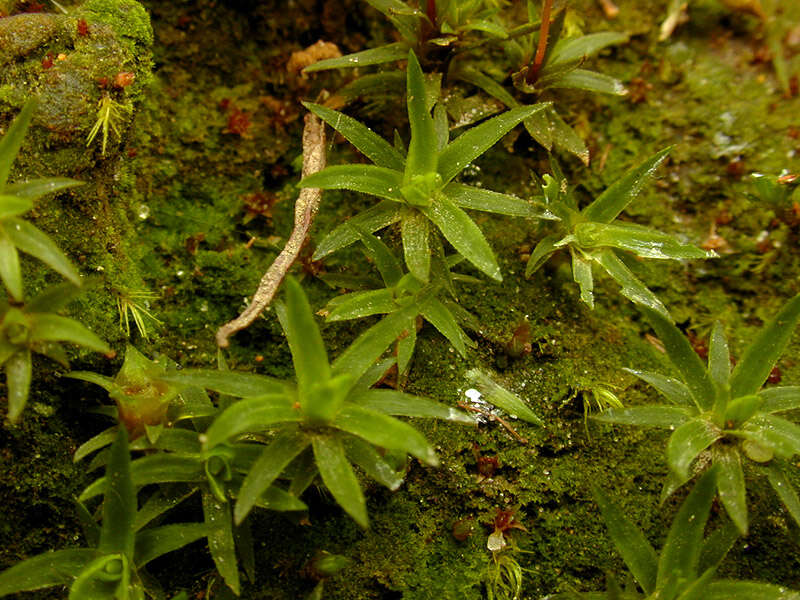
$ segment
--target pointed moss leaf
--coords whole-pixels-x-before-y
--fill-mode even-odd
[[[600,73],[583,69],[575,69],[552,78],[552,80],[542,79],[539,85],[545,88],[564,88],[579,89],[592,92],[623,96],[629,93],[622,82],[610,76]]]
[[[23,349],[11,355],[4,363],[8,398],[8,419],[13,424],[18,421],[27,402],[32,376],[32,363],[31,354],[28,349]]]
[[[502,281],[500,270],[493,253],[487,241],[478,227],[467,214],[444,195],[440,195],[430,207],[420,209],[424,214],[436,225],[447,240],[460,254],[477,268],[488,276],[498,281]]]
[[[742,536],[747,536],[748,520],[744,474],[742,468],[740,454],[736,448],[723,445],[714,446],[713,462],[717,469],[716,484],[720,499],[728,514]]]
[[[598,414],[591,415],[592,419],[604,422],[628,425],[670,428],[677,428],[687,422],[691,414],[690,409],[671,406],[635,406],[623,408],[610,408]]]
[[[361,377],[383,353],[389,345],[408,329],[410,320],[416,317],[425,306],[426,300],[416,300],[409,305],[388,315],[376,324],[361,334],[332,364],[332,374],[349,373],[356,378]]]
[[[712,468],[699,479],[674,518],[665,543],[660,554],[656,586],[660,587],[670,577],[692,581],[697,575],[697,570],[703,538],[703,533],[715,493],[715,474]]]
[[[406,58],[409,46],[407,42],[396,42],[383,46],[354,53],[339,57],[327,59],[317,62],[303,69],[304,73],[340,68],[352,68],[368,66],[401,60]]]
[[[48,236],[26,221],[13,217],[6,220],[3,227],[5,232],[18,249],[37,258],[76,285],[81,285],[80,277],[75,268],[63,253]]]
[[[388,488],[393,491],[397,490],[402,483],[403,479],[402,475],[390,465],[372,445],[357,437],[348,437],[343,443],[348,459],[363,470],[366,474]]]
[[[574,281],[579,285],[581,300],[591,308],[594,309],[593,284],[593,277],[591,267],[591,263],[583,258],[579,252],[571,252],[572,258],[572,268]]]
[[[339,321],[365,317],[377,314],[383,314],[393,312],[397,307],[392,289],[380,289],[361,292],[356,292],[336,297],[330,302],[326,308],[329,312],[326,321]]]
[[[0,219],[21,215],[33,208],[33,203],[31,199],[10,195],[7,190],[5,194],[0,194]]]
[[[715,394],[714,389],[705,367],[688,340],[672,321],[659,312],[644,308],[643,312],[663,344],[670,360],[681,375],[682,379],[689,389],[699,409],[707,410],[712,407]]]
[[[740,536],[739,531],[733,523],[729,521],[716,529],[704,540],[699,560],[699,571],[703,572],[708,569],[717,568]]]
[[[131,464],[130,471],[131,480],[135,486],[141,486],[153,483],[181,482],[198,482],[206,479],[202,461],[198,455],[180,455],[172,453],[158,453],[139,458]],[[83,502],[100,494],[109,494],[108,477],[102,477],[91,484],[81,493],[79,500]]]
[[[405,42],[412,45],[416,45],[419,26],[419,18],[417,15],[419,11],[413,12],[409,12],[409,5],[399,0],[367,0],[368,3],[386,16],[398,30]]]
[[[197,487],[188,487],[188,489],[182,488],[178,492],[172,487],[168,493],[161,490],[157,491],[150,496],[138,511],[134,523],[134,530],[137,532],[153,521],[153,520],[179,505],[197,491]]]
[[[205,523],[207,528],[207,534],[209,550],[218,572],[231,590],[238,595],[240,591],[240,582],[230,503],[221,503],[212,493],[202,493],[202,503]]]
[[[56,312],[65,307],[79,296],[83,291],[80,287],[68,282],[62,282],[61,284],[50,285],[25,304],[27,313]]]
[[[104,341],[76,320],[49,313],[32,314],[31,341],[64,341],[80,345],[105,354],[111,352],[111,347]]]
[[[416,396],[395,390],[383,389],[373,389],[360,393],[352,400],[365,408],[383,413],[388,415],[421,418],[434,418],[467,424],[475,424],[474,418],[468,414],[431,399]]]
[[[538,208],[526,200],[518,197],[455,182],[451,182],[445,187],[444,192],[452,202],[461,208],[473,210],[477,210],[499,214],[531,218],[553,218],[547,211]]]
[[[303,403],[303,395],[314,383],[327,380],[330,376],[330,368],[326,349],[306,295],[297,280],[289,276],[285,281],[286,291],[286,302],[276,304],[276,312],[289,344],[300,394],[300,402]]]
[[[413,356],[416,343],[416,318],[412,318],[408,323],[401,336],[398,338],[396,347],[397,353],[397,362],[398,372],[402,374],[407,372],[410,363]]]
[[[576,38],[561,40],[556,44],[552,51],[548,61],[548,66],[561,64],[590,57],[596,54],[601,50],[609,46],[626,43],[630,37],[627,33],[613,32],[602,32],[586,35]]]
[[[630,300],[644,308],[660,313],[665,318],[669,318],[669,314],[666,308],[659,298],[639,280],[611,249],[606,248],[592,254],[592,258],[601,265],[606,272],[621,286],[620,292]]]
[[[599,487],[591,485],[592,494],[599,507],[613,542],[628,568],[644,591],[648,594],[652,593],[655,587],[657,568],[657,555],[641,531],[630,521],[622,510]]]
[[[548,104],[538,104],[531,106],[526,106],[514,108],[500,115],[494,117],[468,130],[449,143],[439,155],[438,170],[444,182],[448,183],[468,165],[484,153],[514,127],[525,119],[544,109]]]
[[[767,469],[768,480],[786,509],[798,525],[800,525],[800,497],[783,471],[778,465],[769,465]]]
[[[399,202],[405,202],[404,198],[400,191],[403,184],[402,173],[392,169],[370,165],[353,165],[330,166],[320,171],[304,177],[299,184],[300,188],[344,189],[364,193]]]
[[[407,104],[411,135],[406,164],[404,183],[408,183],[412,177],[435,172],[437,167],[437,155],[435,126],[426,99],[425,79],[421,68],[416,56],[413,51],[409,49],[407,72]]]
[[[497,383],[486,373],[474,367],[465,373],[466,379],[484,396],[485,400],[506,412],[511,416],[536,425],[544,425],[543,421],[530,409],[522,399]]]
[[[712,331],[709,344],[708,363],[708,370],[712,381],[723,388],[727,388],[730,377],[730,355],[727,341],[721,324],[718,320],[714,325]]]
[[[77,575],[98,557],[98,551],[94,549],[82,548],[69,549],[47,552],[28,559],[19,563],[0,573],[0,596],[15,594],[55,586],[69,585]]]
[[[402,220],[401,225],[402,242],[405,262],[410,272],[420,281],[427,283],[430,269],[431,255],[431,250],[429,246],[429,228],[428,221],[423,214],[415,210],[411,210]]]
[[[585,248],[592,248],[608,246],[628,251],[645,258],[664,259],[687,259],[710,258],[717,256],[713,251],[706,251],[689,244],[683,244],[671,236],[648,228],[632,224],[610,224],[590,222],[584,222],[576,225],[573,231],[579,245]]]
[[[312,443],[316,462],[323,482],[339,505],[363,528],[368,527],[368,520],[364,496],[354,472],[346,456],[340,440],[336,437],[315,436]]]
[[[8,128],[5,134],[0,140],[0,192],[2,192],[7,184],[10,171],[13,162],[22,144],[24,137],[29,126],[37,103],[36,99],[32,98],[25,103],[22,109]]]
[[[163,555],[181,548],[192,542],[205,537],[209,530],[205,523],[183,523],[166,525],[141,531],[136,538],[136,547],[135,560],[137,567],[142,567],[151,561]]]
[[[296,431],[286,431],[279,434],[272,441],[263,451],[246,476],[240,489],[234,511],[234,519],[237,524],[241,523],[250,511],[258,502],[260,497],[283,471],[287,465],[309,445],[309,440],[305,435]]]
[[[115,425],[89,439],[78,447],[73,456],[73,462],[76,463],[92,453],[111,444],[116,437],[117,432],[116,431],[118,426]]]
[[[116,439],[111,447],[105,478],[107,483],[104,497],[102,526],[98,550],[104,553],[120,553],[133,558],[134,544],[134,536],[133,523],[137,509],[136,495],[131,476],[131,464],[129,451],[127,429],[119,426]]]
[[[690,465],[701,452],[722,436],[721,431],[708,420],[697,418],[689,421],[680,426],[671,434],[667,449],[667,457],[670,468],[683,478],[688,477]]]
[[[681,477],[673,471],[669,470],[663,484],[659,500],[659,505],[663,506],[664,502],[677,490],[691,479],[691,475],[685,477]]]
[[[772,413],[792,410],[800,408],[800,386],[786,386],[783,387],[763,389],[758,392],[758,396],[762,399],[760,410],[766,413]]]
[[[620,179],[607,189],[596,199],[582,211],[588,221],[611,223],[638,194],[649,181],[657,168],[666,159],[671,148],[667,148],[654,155],[638,166],[630,170]]]
[[[682,406],[694,406],[691,394],[687,386],[677,379],[653,372],[641,371],[624,367],[623,370],[628,372],[648,383],[663,395],[666,399],[675,404]]]
[[[538,242],[531,255],[526,266],[525,276],[529,277],[541,267],[552,254],[556,252],[559,248],[556,244],[561,237],[551,235],[544,238]]]
[[[317,104],[303,102],[304,106],[340,133],[377,166],[396,170],[403,171],[405,162],[404,157],[386,141],[360,122],[342,113]],[[317,62],[314,66],[321,64]]]
[[[784,305],[775,317],[765,324],[745,351],[743,356],[736,366],[731,377],[731,392],[733,397],[749,395],[756,393],[766,380],[769,374],[791,338],[800,316],[800,293]]]
[[[8,236],[0,230],[0,277],[10,296],[16,301],[21,302],[24,296],[22,277],[19,258],[16,247]]]
[[[275,485],[271,485],[261,496],[256,503],[257,507],[276,511],[287,512],[308,510],[307,505],[292,494],[291,494]],[[316,466],[314,472],[314,477],[316,474]],[[239,524],[239,529],[243,526]],[[245,520],[243,524],[248,523]]]
[[[19,199],[32,200],[44,195],[62,190],[68,188],[86,184],[84,182],[62,177],[53,177],[30,180],[7,185],[3,193],[14,196]]]
[[[326,236],[318,245],[313,256],[313,260],[318,260],[339,249],[349,245],[359,240],[358,228],[370,234],[400,220],[405,209],[395,202],[383,201],[378,204],[364,211],[337,227]]]
[[[737,428],[748,420],[759,410],[761,403],[761,398],[755,394],[751,396],[746,396],[734,399],[727,404],[724,414],[724,421],[729,429]]]
[[[763,583],[728,580],[718,580],[710,584],[704,596],[704,600],[800,600],[800,593],[777,585]]]
[[[396,285],[403,276],[403,270],[400,263],[385,243],[370,233],[355,225],[350,221],[345,225],[355,228],[359,238],[365,247],[365,252],[375,265],[379,272],[386,287],[392,287]]]
[[[800,426],[773,414],[755,414],[746,424],[744,428],[747,439],[751,439],[768,448],[772,448],[778,456],[788,458],[800,453]]]
[[[258,398],[244,399],[233,403],[217,417],[202,437],[204,450],[208,450],[243,433],[264,431],[274,424],[300,421],[302,417],[301,413],[293,407],[293,403],[288,396],[281,394],[271,394]]]
[[[466,348],[464,340],[467,336],[458,324],[455,318],[445,305],[435,298],[432,298],[421,312],[424,318],[434,326],[453,346],[462,357],[466,359]]]
[[[340,411],[333,423],[337,428],[357,436],[377,446],[390,450],[398,450],[409,453],[425,463],[435,467],[439,463],[433,449],[419,432],[410,425],[383,413],[364,408],[353,404],[347,404]]]
[[[213,369],[184,369],[178,372],[169,373],[159,377],[161,381],[178,385],[195,386],[214,391],[221,394],[244,398],[261,397],[259,396],[285,394],[291,390],[291,386],[283,381],[271,377],[249,373],[242,373]]]
[[[333,420],[340,409],[355,382],[355,378],[352,374],[344,373],[320,381],[312,385],[306,393],[306,398],[301,398],[300,402],[307,418],[313,421],[327,423]]]

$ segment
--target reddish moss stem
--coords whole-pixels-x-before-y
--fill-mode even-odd
[[[431,24],[435,28],[436,26],[436,20],[437,16],[436,5],[435,0],[427,0],[427,11],[426,9],[427,16]]]
[[[553,2],[553,0],[543,0],[543,8],[540,31],[537,49],[535,56],[529,67],[526,77],[526,83],[533,85],[537,79],[543,62],[547,45],[550,23],[550,18]]]

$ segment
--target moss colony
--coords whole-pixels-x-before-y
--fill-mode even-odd
[[[406,115],[406,69],[409,47],[420,55],[429,105],[440,99],[432,120],[454,140],[470,126],[517,103],[552,102],[553,158],[528,123],[518,125],[458,176],[463,183],[542,203],[542,188],[562,176],[580,209],[657,151],[673,148],[616,223],[645,225],[719,256],[708,260],[655,261],[620,250],[619,261],[657,296],[701,357],[716,321],[722,322],[734,358],[739,358],[757,333],[800,289],[800,194],[795,188],[800,148],[800,3],[689,1],[686,16],[667,39],[659,41],[663,19],[682,16],[668,0],[617,0],[618,15],[608,1],[572,0],[565,10],[556,2],[550,35],[568,39],[605,31],[619,32],[579,69],[625,85],[626,96],[544,86],[525,73],[554,58],[537,51],[543,3],[512,1],[462,2],[461,24],[442,26],[447,2],[431,3],[388,19],[373,7],[393,2],[229,0],[39,2],[0,0],[0,133],[4,134],[31,95],[40,98],[8,182],[66,176],[86,183],[39,199],[25,217],[52,238],[82,273],[83,290],[65,313],[89,327],[116,351],[105,356],[74,346],[68,349],[71,369],[112,390],[159,382],[151,393],[166,395],[165,373],[176,363],[185,368],[217,369],[216,329],[239,314],[291,233],[302,162],[303,100],[350,114],[404,152],[412,135]],[[366,497],[369,529],[360,528],[319,478],[307,480],[303,510],[254,509],[237,535],[239,569],[214,564],[206,537],[154,560],[139,574],[155,595],[230,598],[232,576],[241,579],[240,597],[256,599],[323,597],[337,600],[527,598],[605,588],[608,574],[623,582],[626,571],[589,486],[596,484],[657,549],[693,485],[685,485],[659,505],[670,430],[612,425],[590,417],[618,402],[627,407],[658,403],[657,392],[624,368],[676,374],[648,320],[606,272],[595,269],[593,310],[564,251],[525,278],[526,262],[550,227],[537,219],[469,211],[493,250],[504,281],[493,281],[467,260],[457,266],[455,311],[472,313],[464,328],[472,342],[463,355],[427,321],[416,333],[416,346],[408,371],[390,371],[378,384],[469,411],[474,425],[409,418],[436,450],[438,468],[390,451],[380,456],[405,476],[395,492],[356,472]],[[77,447],[116,423],[108,393],[40,355],[33,363],[32,387],[21,420],[0,427],[0,571],[47,550],[92,546],[74,500],[104,472],[108,450],[72,461]],[[375,254],[367,261],[360,242],[315,261],[314,250],[333,228],[376,203],[373,197],[342,189],[325,190],[309,240],[292,272],[307,296],[331,360],[339,356],[380,317],[325,322],[326,303],[343,292],[381,287]],[[758,581],[800,590],[800,529],[756,468],[745,467],[750,531],[735,541],[715,577]],[[296,369],[275,309],[271,308],[250,327],[232,337],[222,361],[230,370],[292,381]],[[139,504],[182,487],[182,502],[156,518],[157,525],[204,522],[203,495],[187,484],[150,484],[139,491]],[[311,63],[389,44],[403,52],[382,65],[303,72]],[[800,386],[800,334],[792,335],[766,385]],[[22,255],[24,286],[30,297],[61,279],[42,263]],[[327,156],[330,165],[370,162],[328,127]],[[404,224],[382,230],[381,239],[400,258],[411,237]],[[518,396],[535,418],[517,419],[485,401],[514,402],[496,384]],[[795,489],[800,483],[798,456],[790,451],[783,470]],[[196,437],[209,423],[197,416],[176,426]],[[27,592],[25,598],[64,598],[66,587]],[[711,507],[711,524],[726,524],[726,511],[718,497]],[[247,431],[249,446],[272,442],[271,433]],[[500,26],[516,35],[517,51],[497,37]],[[415,41],[400,26],[410,19],[420,24]],[[103,511],[98,496],[85,502],[98,521]],[[453,255],[447,234],[429,237]],[[224,394],[210,394],[220,409],[234,401]],[[699,474],[712,460],[702,452],[694,465]],[[506,88],[507,100],[475,72]],[[440,8],[438,28],[430,26],[431,6]],[[280,479],[294,477],[306,466],[295,464]]]

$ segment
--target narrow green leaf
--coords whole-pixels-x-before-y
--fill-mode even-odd
[[[293,402],[289,397],[283,394],[273,394],[260,397],[241,400],[233,403],[218,416],[205,433],[201,437],[204,449],[207,451],[245,432],[261,432],[278,423],[295,422],[302,420],[302,414],[293,407]]]
[[[172,524],[144,530],[137,535],[136,540],[135,562],[137,567],[141,568],[151,561],[165,554],[179,549],[190,543],[206,536],[209,531],[206,523],[181,523],[179,524]]]
[[[395,286],[401,279],[404,273],[401,265],[389,248],[383,241],[360,228],[356,228],[359,238],[365,247],[365,252],[375,265],[379,272],[383,281],[387,288]],[[351,227],[355,227],[352,220],[345,224]]]
[[[423,214],[416,210],[410,210],[403,218],[401,222],[401,233],[405,262],[410,272],[421,282],[427,283],[429,275],[431,258],[431,250],[429,246],[429,223]]]
[[[653,406],[638,406],[622,408],[610,408],[598,414],[591,415],[592,419],[604,422],[629,425],[667,428],[671,429],[679,427],[687,422],[691,415],[691,411],[686,408],[671,406],[651,405]]]
[[[439,155],[438,170],[444,182],[448,183],[467,166],[484,153],[519,123],[545,108],[548,104],[539,104],[531,106],[521,106],[494,117],[468,130],[449,143]]]
[[[352,68],[376,65],[394,61],[402,60],[406,58],[409,46],[407,42],[396,42],[383,46],[354,53],[339,57],[322,60],[304,68],[303,73],[340,68]]]
[[[792,410],[800,408],[800,386],[783,386],[785,387],[771,388],[759,390],[758,395],[763,401],[760,410],[766,413],[772,413]]]
[[[29,313],[56,312],[65,307],[78,297],[83,291],[80,287],[68,282],[63,282],[58,284],[48,286],[26,304],[26,311]]]
[[[439,462],[433,449],[421,433],[406,423],[380,412],[375,411],[353,404],[346,404],[335,418],[332,426],[357,436],[373,444],[389,450],[398,450],[406,452],[416,457],[427,464],[435,467]],[[318,460],[318,468],[322,469]]]
[[[592,495],[599,507],[610,536],[626,565],[646,594],[650,594],[655,590],[657,567],[657,556],[653,548],[639,529],[630,521],[622,510],[598,486],[591,485]]]
[[[638,194],[651,177],[660,164],[665,161],[671,148],[667,148],[652,156],[640,165],[630,170],[620,179],[607,189],[589,205],[581,212],[588,221],[611,223]]]
[[[380,454],[372,445],[357,437],[348,437],[343,442],[347,457],[353,463],[360,467],[369,476],[393,491],[397,490],[403,482],[403,476],[394,469]]]
[[[316,436],[313,440],[313,448],[316,461],[323,482],[339,505],[363,528],[368,527],[368,520],[364,496],[354,472],[348,461],[340,441],[335,437]]]
[[[525,276],[528,278],[542,266],[551,255],[561,248],[555,245],[559,241],[560,237],[551,235],[545,237],[538,242],[531,255],[526,266]]]
[[[0,219],[5,219],[9,217],[18,216],[23,214],[33,208],[33,203],[31,199],[10,195],[8,191],[4,194],[0,194]]]
[[[703,533],[715,493],[715,474],[712,468],[699,479],[674,518],[659,558],[656,588],[662,586],[669,578],[690,581],[696,578],[703,538]]]
[[[427,398],[416,396],[395,390],[383,389],[370,389],[359,394],[351,400],[365,408],[383,413],[388,415],[421,418],[436,418],[464,424],[475,424],[474,418],[468,414]]]
[[[238,498],[234,510],[234,519],[236,524],[241,523],[250,511],[258,502],[262,494],[268,489],[289,463],[309,445],[309,439],[303,434],[296,431],[286,431],[279,434],[264,450],[244,479],[242,486],[238,493]]]
[[[667,452],[668,463],[671,469],[682,478],[689,477],[689,467],[696,457],[711,444],[722,436],[721,431],[710,422],[702,418],[695,418],[678,427],[671,435],[668,443]]]
[[[414,353],[416,342],[416,318],[411,318],[406,327],[398,338],[396,348],[398,372],[402,374],[406,373]]]
[[[221,503],[212,493],[204,492],[202,496],[202,503],[207,534],[209,550],[218,572],[226,583],[237,596],[240,592],[240,582],[233,527],[233,521],[231,513],[231,507],[229,503]]]
[[[553,218],[548,212],[535,206],[528,201],[516,196],[505,194],[451,181],[444,189],[444,194],[456,205],[464,209],[477,210],[499,214],[531,218]]]
[[[553,49],[548,61],[548,66],[556,65],[583,59],[593,56],[606,47],[626,43],[629,39],[628,33],[614,32],[601,32],[582,36],[575,38],[560,40]]]
[[[37,101],[34,97],[26,102],[21,110],[9,127],[5,134],[0,140],[0,193],[5,188],[13,161],[19,151],[37,105]]]
[[[653,372],[642,371],[628,368],[623,368],[623,370],[628,372],[648,383],[663,395],[666,399],[675,404],[682,406],[694,406],[691,394],[687,386],[677,379]]]
[[[304,396],[314,383],[330,379],[330,368],[326,349],[306,295],[295,278],[290,276],[285,280],[286,292],[286,302],[276,304],[276,312],[289,344],[299,389],[300,402],[303,403]]]
[[[450,244],[466,259],[481,271],[496,281],[502,281],[500,270],[490,246],[478,227],[467,214],[444,195],[440,195],[431,206],[420,209],[424,214],[436,225]]]
[[[200,482],[206,479],[202,461],[200,455],[181,455],[173,453],[158,453],[142,457],[131,463],[129,471],[132,484],[138,487],[154,483],[181,482]],[[114,491],[108,488],[109,477],[105,476],[95,481],[82,492],[79,498],[82,502],[100,494],[108,494]]]
[[[444,306],[437,298],[432,298],[421,311],[422,316],[435,327],[453,346],[463,358],[466,358],[466,347],[464,341],[466,335],[458,324],[455,318],[445,305]]]
[[[115,425],[94,436],[78,447],[73,456],[73,462],[77,463],[88,455],[111,444],[117,436],[117,425]]]
[[[763,384],[791,338],[800,317],[800,293],[786,303],[774,318],[766,323],[747,348],[743,356],[734,369],[731,379],[731,392],[733,397],[755,394]]]
[[[136,493],[131,478],[131,463],[129,451],[127,430],[123,427],[118,427],[117,436],[111,447],[105,478],[107,485],[103,502],[103,515],[100,539],[98,550],[104,554],[120,553],[129,558],[133,558],[134,546],[134,536],[133,523],[137,509]]]
[[[646,309],[659,312],[665,318],[669,318],[669,313],[659,298],[639,280],[611,249],[606,248],[593,253],[591,257],[601,265],[604,269],[621,287],[620,292],[631,301]]]
[[[593,71],[582,69],[575,69],[566,73],[555,76],[551,78],[543,77],[537,84],[543,88],[563,88],[578,89],[592,92],[623,96],[627,94],[627,90],[621,81],[607,75]]]
[[[250,521],[246,519],[240,526],[234,529],[234,533],[235,541],[240,561],[247,577],[250,582],[255,582],[255,550]],[[277,489],[273,487],[269,489]]]
[[[134,520],[134,531],[138,532],[140,530],[157,518],[180,504],[195,493],[198,489],[197,487],[181,486],[162,487],[151,495],[138,511]]]
[[[718,528],[704,540],[699,559],[699,571],[703,572],[709,569],[718,567],[727,554],[739,538],[739,530],[732,522],[728,521]]]
[[[131,572],[131,562],[127,555],[118,553],[104,555],[97,558],[80,572],[70,586],[68,600],[104,600],[110,598],[121,598],[125,600],[129,599]]]
[[[544,425],[543,421],[530,409],[524,401],[515,394],[498,384],[486,373],[474,367],[465,373],[466,379],[477,388],[487,401],[501,409],[511,416],[536,425]]]
[[[746,434],[747,439],[752,439],[763,445],[773,449],[777,455],[787,458],[800,453],[800,426],[776,415],[758,413],[745,424],[743,433]]]
[[[371,233],[388,226],[400,220],[406,208],[391,201],[383,201],[378,204],[362,212],[343,223],[327,234],[317,247],[312,258],[318,260],[339,249],[349,245],[360,239],[358,229]]]
[[[800,600],[800,593],[779,585],[733,580],[719,580],[711,583],[705,596],[706,600]]]
[[[684,244],[667,234],[645,227],[633,224],[583,222],[576,225],[573,231],[579,245],[584,248],[612,247],[628,251],[645,258],[662,259],[689,259],[712,258],[718,256],[712,251],[706,251],[689,244]]]
[[[8,398],[8,419],[13,425],[18,421],[27,402],[29,393],[32,375],[32,363],[31,352],[26,348],[11,355],[4,363]]]
[[[701,360],[692,347],[688,340],[672,321],[659,312],[645,308],[643,308],[643,312],[663,344],[670,360],[677,369],[690,391],[698,408],[702,410],[709,410],[713,405],[715,392],[707,371]]]
[[[344,136],[349,141],[363,154],[379,167],[384,167],[403,172],[405,164],[405,158],[387,142],[367,127],[356,120],[342,113],[314,103],[303,102],[304,106]],[[321,63],[317,63],[306,69],[310,70]]]
[[[718,320],[714,325],[712,330],[709,344],[708,363],[708,371],[712,381],[724,389],[728,388],[730,377],[730,355],[727,340],[721,323]]]
[[[410,12],[410,6],[400,0],[367,0],[368,3],[382,13],[391,21],[407,44],[416,45],[418,40],[418,31],[420,26],[419,19],[419,11]]]
[[[426,101],[425,77],[413,49],[408,51],[407,80],[407,104],[411,135],[406,164],[406,168],[403,182],[408,183],[412,177],[432,173],[437,170],[437,155],[435,126]]]
[[[308,510],[308,506],[303,502],[293,495],[275,485],[271,485],[261,496],[257,501],[255,506],[274,511],[287,512]]]
[[[27,221],[12,216],[4,222],[3,228],[5,232],[17,248],[37,258],[54,270],[76,285],[81,285],[80,275],[69,260],[48,236]]]
[[[771,465],[766,468],[769,481],[779,498],[790,515],[799,526],[800,524],[800,497],[779,465]]]
[[[64,341],[80,345],[105,354],[111,352],[111,347],[104,341],[76,320],[51,313],[39,313],[32,315],[31,336],[31,341]]]
[[[439,152],[445,147],[449,140],[449,128],[447,111],[443,104],[435,104],[433,116],[437,142],[436,151]]]
[[[298,185],[302,188],[345,189],[368,194],[395,201],[404,203],[405,199],[401,193],[402,182],[402,173],[393,169],[371,165],[352,165],[331,166],[303,178]]]
[[[249,373],[239,373],[231,371],[212,369],[183,369],[179,372],[174,372],[159,376],[159,380],[164,382],[187,386],[195,386],[214,391],[226,395],[234,396],[238,398],[250,398],[271,395],[286,395],[293,387],[281,380],[266,376]]]
[[[326,318],[328,322],[347,320],[379,314],[392,313],[398,306],[395,301],[393,289],[379,289],[360,292],[354,292],[333,298],[326,308],[330,312]]]
[[[742,536],[746,536],[748,528],[748,514],[746,500],[745,482],[741,462],[740,454],[737,448],[723,445],[715,445],[713,456],[713,462],[717,467],[716,483],[720,498],[729,516]]]
[[[30,180],[7,185],[4,191],[5,194],[17,197],[19,199],[32,200],[47,194],[56,192],[67,188],[79,186],[85,184],[85,182],[61,177],[50,177]]]
[[[69,585],[77,575],[99,556],[98,551],[94,549],[82,548],[71,548],[62,550],[47,552],[28,559],[19,563],[0,573],[0,596],[15,594],[54,586]]]
[[[583,302],[587,304],[590,308],[594,309],[593,284],[593,276],[590,262],[584,259],[580,253],[570,248],[572,261],[573,280],[579,285],[580,291],[580,297]]]
[[[0,228],[0,277],[8,292],[12,299],[20,302],[24,299],[24,294],[20,263],[17,249],[8,236]]]

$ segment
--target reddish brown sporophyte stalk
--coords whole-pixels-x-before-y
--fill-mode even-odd
[[[536,53],[526,75],[526,83],[533,85],[537,79],[543,63],[546,50],[550,24],[550,18],[553,4],[553,0],[544,0],[543,7],[539,39]]]

